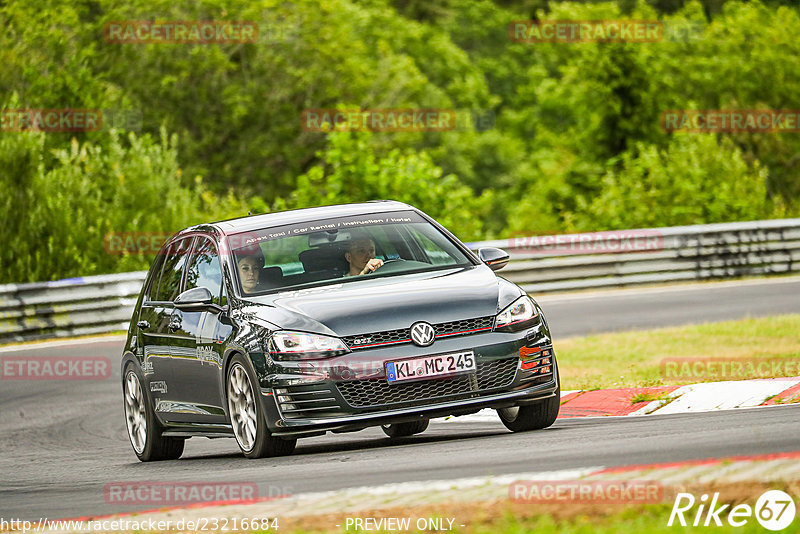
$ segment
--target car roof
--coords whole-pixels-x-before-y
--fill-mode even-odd
[[[353,216],[404,210],[417,210],[411,206],[401,202],[389,200],[381,200],[361,203],[345,204],[299,209],[247,216],[209,224],[224,234],[228,235],[257,230],[262,228],[279,226],[329,218]],[[186,230],[198,229],[197,226]],[[199,226],[210,226],[207,224]]]

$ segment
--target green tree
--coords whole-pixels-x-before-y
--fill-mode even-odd
[[[762,219],[773,216],[773,209],[766,192],[766,170],[757,162],[749,165],[743,158],[742,151],[728,138],[717,139],[713,134],[697,135],[676,134],[667,149],[641,144],[620,158],[620,170],[611,170],[603,178],[602,192],[586,207],[577,227],[581,230],[639,228]]]
[[[328,147],[318,155],[323,163],[315,166],[298,178],[298,187],[287,200],[281,200],[276,205],[277,209],[294,208],[381,199],[390,199],[408,203],[423,210],[464,240],[474,240],[483,237],[482,221],[486,218],[490,203],[490,194],[478,196],[468,187],[462,184],[452,175],[443,175],[442,170],[433,163],[429,155],[424,152],[415,153],[396,149],[383,156],[376,156],[369,144],[370,133],[361,132],[331,132],[328,137]]]
[[[0,136],[0,189],[9,193],[3,195],[1,207],[6,225],[4,245],[0,250],[3,282],[27,282],[147,268],[155,253],[123,255],[109,245],[109,236],[129,233],[146,234],[170,234],[189,225],[246,213],[244,206],[232,197],[219,198],[205,189],[198,178],[192,190],[181,185],[174,135],[170,140],[163,131],[160,141],[131,134],[124,141],[114,130],[105,146],[74,140],[68,148],[56,150],[50,158],[46,151],[45,133],[22,132]]]

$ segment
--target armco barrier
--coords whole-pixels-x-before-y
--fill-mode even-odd
[[[45,338],[71,336],[127,330],[133,308],[147,272],[132,272],[118,274],[87,277],[48,282],[0,285],[0,343]]]
[[[774,220],[551,236],[537,236],[471,243],[472,250],[487,246],[503,248],[509,252],[512,261],[499,273],[534,295],[547,292],[644,284],[800,272],[800,219]],[[107,332],[126,329],[146,272],[133,272],[37,283],[0,285],[0,343],[6,342]]]
[[[502,248],[510,253],[511,261],[501,272],[502,276],[518,284],[531,294],[558,291],[684,281],[786,273],[800,271],[800,219],[773,220],[702,225],[554,236],[539,236],[470,243],[472,250],[489,246]]]

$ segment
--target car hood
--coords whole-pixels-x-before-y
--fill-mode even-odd
[[[494,315],[520,294],[521,290],[509,282],[499,278],[487,267],[483,265],[429,272],[366,279],[302,290],[284,292],[246,298],[243,310],[278,328],[345,336],[405,328],[417,321],[436,323]]]

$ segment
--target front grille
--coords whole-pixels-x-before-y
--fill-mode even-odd
[[[410,343],[410,324],[408,328],[384,331],[352,336],[347,336],[342,338],[348,348],[353,349],[371,348],[384,345],[406,343]],[[467,335],[492,329],[494,322],[494,316],[483,317],[433,324],[437,339],[441,337],[447,337],[459,335]]]
[[[391,384],[384,379],[355,380],[337,383],[337,388],[347,403],[353,407],[379,407],[399,403],[417,401],[428,401],[452,396],[467,395],[509,385],[514,381],[519,360],[515,357],[501,360],[479,363],[476,375],[461,375],[447,379],[424,380],[405,383]]]
[[[274,392],[282,413],[286,419],[314,417],[319,417],[341,412],[339,404],[328,386],[324,384],[312,384],[297,386],[287,386],[276,388]]]
[[[342,339],[349,348],[353,349],[366,348],[374,346],[402,342],[410,342],[410,328],[401,329],[378,332],[370,334],[343,337]]]
[[[436,333],[436,338],[460,334],[465,335],[474,333],[475,330],[487,330],[492,328],[494,323],[494,316],[490,316],[480,318],[455,321],[436,324],[433,325]]]

